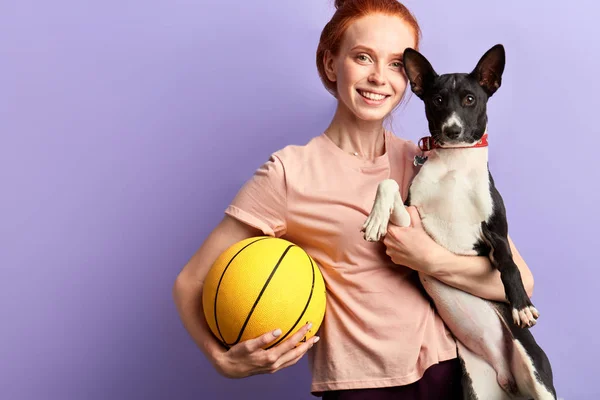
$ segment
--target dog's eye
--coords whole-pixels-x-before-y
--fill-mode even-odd
[[[466,106],[470,106],[474,104],[475,103],[475,99],[474,96],[470,95],[467,95],[463,100],[463,104]]]
[[[441,95],[437,95],[433,97],[433,101],[435,105],[442,105],[443,103],[443,99]]]

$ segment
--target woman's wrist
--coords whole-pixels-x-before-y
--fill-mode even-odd
[[[431,276],[438,278],[447,278],[452,272],[450,266],[454,264],[452,259],[459,256],[438,244],[426,254],[424,262],[424,272]]]

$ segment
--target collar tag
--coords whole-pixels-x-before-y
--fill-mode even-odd
[[[420,166],[424,164],[427,161],[428,157],[423,155],[424,156],[415,155],[413,163],[414,166]]]

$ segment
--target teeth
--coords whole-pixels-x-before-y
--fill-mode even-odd
[[[377,94],[369,92],[363,91],[362,90],[358,92],[363,96],[372,100],[382,100],[386,97],[385,95]]]

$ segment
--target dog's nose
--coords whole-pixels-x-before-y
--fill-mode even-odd
[[[451,124],[453,125],[445,126],[443,130],[444,135],[451,139],[455,139],[459,137],[462,132],[462,128],[459,125],[455,124]]]

